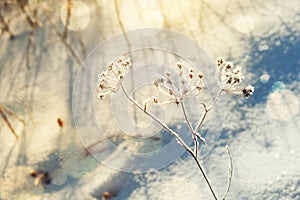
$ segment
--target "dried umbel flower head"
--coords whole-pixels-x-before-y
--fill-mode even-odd
[[[247,86],[242,90],[243,94],[246,98],[249,98],[254,92],[254,87],[250,85]]]
[[[217,66],[217,69],[220,75],[221,82],[223,89],[228,90],[235,88],[235,87],[241,83],[244,78],[242,71],[242,69],[240,66],[234,67],[232,62],[230,62],[226,61],[224,57],[219,57],[221,58],[217,58],[216,62]]]
[[[250,95],[252,95],[254,91],[254,87],[249,85],[243,89],[238,89],[235,87],[239,86],[244,79],[245,78],[242,72],[242,68],[239,66],[234,67],[233,63],[231,62],[226,61],[224,57],[220,57],[216,59],[216,62],[217,68],[220,78],[222,90],[234,94],[243,94],[246,98],[250,97]]]
[[[165,72],[164,75],[156,75],[154,78],[154,86],[163,94],[171,98],[170,99],[170,100],[166,102],[161,103],[163,104],[170,103],[174,103],[178,104],[184,100],[186,98],[198,95],[202,88],[202,84],[203,76],[201,73],[197,73],[196,69],[192,68],[188,69],[189,68],[184,67],[183,63],[177,63],[178,73],[176,75],[179,81],[179,85],[176,85],[173,80],[174,80],[174,77],[171,77],[171,73],[169,72]]]
[[[122,57],[116,59],[107,66],[105,71],[98,75],[98,84],[100,91],[99,98],[102,99],[108,94],[117,92],[119,88],[121,83],[122,83],[125,76],[128,72],[130,68],[131,64],[130,58],[122,56]]]

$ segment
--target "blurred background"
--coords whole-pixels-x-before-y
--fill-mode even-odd
[[[223,56],[236,63],[245,67],[247,73],[245,82],[255,86],[255,94],[247,100],[233,96],[226,96],[226,117],[219,141],[209,155],[202,161],[214,187],[220,196],[226,189],[228,170],[228,159],[225,148],[226,143],[230,146],[234,162],[234,172],[231,190],[227,199],[300,199],[300,133],[299,129],[300,63],[300,0],[136,0],[85,0],[80,1],[66,0],[41,1],[37,0],[1,0],[0,6],[0,189],[0,199],[159,199],[211,199],[211,195],[193,160],[188,156],[184,155],[174,163],[160,170],[141,174],[131,174],[117,171],[103,165],[91,156],[81,143],[73,121],[72,110],[72,92],[76,74],[85,58],[98,44],[115,35],[142,28],[170,29],[185,35],[202,47],[214,62],[216,57]],[[105,152],[105,147],[101,147],[101,141],[95,141],[88,150]],[[116,141],[120,140],[118,136],[110,135]]]

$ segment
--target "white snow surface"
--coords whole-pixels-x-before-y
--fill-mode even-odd
[[[256,85],[260,84],[259,101],[255,102],[253,98],[247,99],[228,95],[226,103],[226,116],[221,137],[212,152],[203,159],[203,164],[210,180],[219,197],[225,192],[228,178],[228,157],[225,147],[225,143],[230,146],[234,164],[234,173],[228,199],[260,200],[265,199],[295,200],[300,199],[300,114],[294,110],[286,119],[274,118],[267,108],[268,97],[272,96],[271,83],[283,79],[287,80],[286,87],[294,96],[293,103],[298,106],[300,99],[300,63],[299,52],[294,54],[292,47],[286,45],[285,40],[299,45],[300,25],[300,18],[299,14],[300,4],[299,0],[281,1],[259,1],[207,0],[199,1],[193,0],[163,1],[162,6],[155,1],[151,4],[146,1],[125,1],[120,1],[121,8],[131,4],[135,10],[145,6],[163,13],[165,27],[185,34],[195,40],[213,58],[220,56],[227,56],[245,67],[247,71],[245,83]],[[32,52],[30,69],[26,69],[26,47],[30,29],[22,23],[25,18],[21,16],[12,23],[12,29],[16,34],[15,40],[9,40],[4,33],[0,41],[0,102],[26,121],[25,125],[8,115],[10,121],[20,138],[17,142],[4,122],[0,117],[0,200],[13,199],[101,199],[103,192],[109,192],[115,200],[131,199],[146,200],[186,199],[190,200],[213,199],[211,194],[192,158],[185,154],[166,168],[142,174],[131,174],[109,168],[88,154],[78,136],[72,114],[72,91],[76,72],[80,67],[49,25],[38,29],[36,33]],[[97,44],[112,36],[121,32],[112,0],[86,1],[91,14],[89,25],[80,33],[87,52],[91,51]],[[275,53],[272,48],[281,47],[286,55],[296,55],[296,66],[290,66],[289,60],[284,61],[278,60],[284,67],[295,70],[281,75],[275,74],[278,66],[268,62],[270,71],[260,71],[260,61],[267,57],[264,53]],[[34,185],[34,179],[29,175],[32,170],[41,170],[48,171],[52,181],[49,185]],[[78,32],[70,31],[68,40],[81,59],[84,59],[78,39]],[[63,4],[58,1],[53,19],[59,28],[64,29],[59,17],[60,8]],[[125,28],[129,30],[149,26],[145,23],[138,22]],[[260,83],[260,76],[264,73],[270,73],[269,83]],[[125,141],[122,145],[140,148],[140,146]],[[64,127],[58,127],[57,118],[63,119]],[[206,69],[208,74],[214,74],[214,69]],[[150,26],[161,25],[150,20]],[[117,155],[112,154],[107,157],[117,159]],[[121,164],[128,164],[128,160],[121,160]],[[289,111],[285,110],[283,115],[289,115]],[[179,12],[178,16],[174,15],[175,10]],[[194,19],[200,22],[198,26]]]

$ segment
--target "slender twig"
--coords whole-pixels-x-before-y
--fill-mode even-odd
[[[205,103],[201,103],[201,104],[204,108],[204,112],[200,118],[198,123],[195,129],[195,132],[197,132],[202,125],[204,121],[204,119],[205,119],[208,112],[214,107],[216,103],[219,99],[221,95],[224,90],[222,89],[220,90],[219,91],[216,97],[211,105],[207,107]]]
[[[197,164],[197,165],[201,172],[207,184],[208,185],[211,192],[215,200],[217,200],[218,199],[215,192],[214,191],[210,182],[203,168],[203,167],[197,157],[193,154],[191,154]]]
[[[192,133],[194,132],[194,130],[191,123],[190,122],[187,116],[187,113],[183,102],[181,101],[180,103],[184,116],[185,119],[189,128]]]
[[[31,28],[36,27],[34,26],[40,25],[40,22],[38,21],[36,17],[31,17],[28,13],[26,9],[26,4],[23,4],[25,3],[21,0],[17,0],[17,2],[22,12],[25,14],[26,18],[27,21]]]
[[[130,41],[127,34],[125,27],[121,18],[120,9],[118,0],[114,0],[114,7],[115,9],[118,22],[123,34],[125,40],[127,44],[128,48],[129,56],[131,53],[131,46]],[[134,109],[133,114],[135,123],[138,123],[138,118],[135,110]],[[131,85],[133,89],[134,83],[134,79],[131,79]],[[130,70],[130,73],[132,77],[133,75],[133,70]],[[135,100],[135,92],[133,92],[133,97]],[[130,69],[132,69],[132,66],[130,66]]]
[[[216,97],[213,102],[207,109],[209,111],[214,107],[216,103],[219,99],[221,95],[224,90],[222,89],[220,90],[219,91]]]
[[[0,109],[1,109],[14,118],[18,120],[24,124],[25,124],[25,121],[22,119],[9,109],[3,105],[0,105]]]
[[[45,15],[47,19],[47,20],[49,23],[51,27],[59,37],[60,37],[61,41],[70,52],[73,57],[79,66],[81,66],[82,63],[80,58],[79,57],[75,52],[72,47],[71,44],[70,44],[66,41],[67,40],[63,38],[63,34],[61,33],[60,32],[56,26],[47,12],[48,12],[45,8],[44,10]]]
[[[229,172],[228,179],[227,188],[225,193],[222,198],[222,200],[225,200],[229,192],[231,186],[233,173],[233,162],[232,157],[229,146],[227,144],[226,147],[227,153],[229,157]]]
[[[193,152],[189,147],[181,138],[178,134],[171,129],[165,124],[159,120],[154,116],[137,103],[133,98],[129,96],[129,95],[126,91],[122,83],[120,85],[122,90],[125,95],[129,100],[132,103],[139,109],[145,113],[146,115],[150,117],[165,129],[172,135],[176,138],[179,143],[190,153],[193,154]]]
[[[67,13],[65,23],[64,30],[63,34],[62,39],[66,39],[68,36],[68,27],[70,22],[71,12],[72,3],[71,0],[67,0],[66,7]]]
[[[195,145],[194,149],[194,153],[196,156],[197,158],[198,154],[198,142],[197,137],[192,126],[192,125],[189,120],[187,116],[186,110],[183,102],[180,102],[180,103],[183,113],[185,120],[193,136],[194,143]]]
[[[34,37],[37,29],[37,23],[32,22],[31,24],[30,22],[32,21],[28,22],[30,24],[31,28],[31,30],[30,34],[28,38],[28,41],[26,49],[26,66],[29,71],[30,68],[30,53],[32,52],[30,52],[33,46],[34,41]],[[35,18],[37,15],[37,10],[36,8],[33,12]]]
[[[16,139],[17,141],[19,138],[19,137],[16,133],[13,127],[9,121],[6,115],[2,106],[1,104],[0,107],[0,114],[5,122],[6,122],[7,125]]]
[[[216,194],[213,189],[211,184],[201,164],[196,155],[190,148],[182,139],[178,134],[171,129],[165,124],[159,120],[145,109],[141,106],[132,98],[129,95],[126,91],[122,83],[120,85],[122,90],[125,95],[129,100],[132,103],[139,109],[145,113],[146,115],[150,117],[160,125],[172,135],[173,135],[182,147],[193,157],[207,184],[215,200],[217,200],[217,198]]]
[[[5,19],[1,12],[1,8],[0,10],[0,21],[3,27],[3,29],[2,27],[3,32],[7,32],[9,34],[9,38],[12,39],[14,39],[15,36],[14,35],[11,30],[10,31],[9,25],[5,20]]]
[[[202,125],[204,121],[204,119],[205,119],[208,112],[207,107],[205,103],[201,103],[201,104],[204,108],[204,111],[201,117],[200,118],[198,123],[195,129],[195,132],[197,132]]]

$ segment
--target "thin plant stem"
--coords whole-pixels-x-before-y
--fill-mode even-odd
[[[35,35],[38,25],[37,23],[33,22],[31,24],[28,20],[28,24],[29,23],[31,27],[31,31],[29,37],[28,36],[28,41],[26,49],[26,67],[28,71],[30,69],[31,59],[30,55],[31,53],[31,49],[35,48],[34,47],[34,43]],[[33,14],[35,19],[37,16],[37,9],[34,9]]]
[[[205,103],[201,103],[204,108],[204,112],[200,118],[198,123],[194,131],[197,132],[202,125],[204,121],[204,119],[205,119],[208,112],[214,107],[216,103],[219,99],[221,95],[224,90],[222,88],[218,93],[212,104],[208,107],[207,107]]]
[[[208,111],[212,109],[215,105],[216,103],[219,99],[221,95],[224,90],[223,89],[219,90],[219,91],[216,97],[213,102],[207,109]]]
[[[183,102],[181,100],[180,104],[184,115],[184,117],[191,132],[194,133],[194,130],[191,123],[190,122],[187,116],[187,113]]]
[[[127,44],[128,48],[129,56],[131,53],[131,44],[128,36],[123,22],[121,17],[119,4],[119,0],[114,0],[114,6],[118,22],[123,34],[125,40]],[[138,123],[138,118],[135,110],[134,109],[133,114],[135,123]],[[133,88],[134,84],[134,79],[131,79],[131,85]],[[133,76],[133,71],[131,70],[130,71],[131,76]],[[133,93],[133,97],[135,100],[135,93]],[[130,66],[130,70],[131,68],[132,69],[132,66]]]
[[[0,109],[1,109],[7,113],[9,115],[18,120],[24,124],[25,124],[25,121],[22,119],[12,111],[3,105],[0,105]]]
[[[71,10],[72,4],[71,0],[67,0],[66,8],[67,12],[65,23],[65,25],[62,39],[66,39],[68,36],[68,27],[70,22],[71,14]]]
[[[7,32],[9,34],[9,38],[12,39],[14,39],[15,36],[14,35],[9,27],[9,23],[7,23],[4,17],[1,12],[1,9],[0,11],[0,21],[3,27],[2,28],[3,32]]]
[[[204,108],[204,112],[200,118],[198,123],[194,131],[197,132],[202,125],[204,121],[204,119],[205,119],[208,112],[207,107],[205,103],[201,103],[201,104]]]
[[[187,116],[186,110],[184,104],[184,102],[180,102],[181,107],[184,115],[185,120],[193,136],[194,143],[195,145],[194,149],[194,153],[196,156],[197,158],[198,154],[198,142],[197,137],[192,126],[192,125],[189,120]]]
[[[24,4],[22,0],[17,0],[17,3],[23,13],[25,14],[26,18],[27,21],[31,28],[34,28],[32,27],[36,26],[36,22],[37,23],[36,21],[35,23],[36,19],[32,19],[30,15],[28,13],[26,9],[26,4]]]
[[[45,15],[47,19],[47,20],[49,23],[51,27],[58,36],[60,37],[61,41],[67,49],[68,49],[72,56],[75,60],[77,62],[78,66],[81,66],[82,63],[80,58],[79,57],[75,52],[72,47],[71,44],[68,43],[64,37],[62,33],[60,33],[60,32],[52,20],[50,16],[47,12],[48,12],[45,8],[44,10]]]
[[[155,121],[165,129],[172,135],[177,139],[177,140],[188,152],[193,154],[193,152],[188,146],[180,137],[178,134],[171,129],[165,124],[159,120],[154,116],[137,103],[133,98],[129,96],[129,95],[126,91],[122,83],[120,85],[122,90],[125,95],[129,100],[132,103],[139,109],[144,112],[144,113]]]
[[[217,198],[216,194],[213,189],[211,184],[201,164],[196,155],[181,138],[178,134],[171,129],[165,124],[159,120],[145,109],[141,106],[132,98],[129,95],[126,91],[122,83],[120,85],[122,90],[125,95],[129,100],[132,103],[139,109],[145,113],[146,115],[150,117],[159,124],[165,129],[172,135],[173,135],[182,147],[193,157],[207,184],[215,200],[217,200]]]
[[[16,133],[13,127],[9,121],[1,105],[0,106],[0,114],[5,122],[6,122],[7,125],[16,139],[17,141],[19,138],[19,137]]]
[[[228,179],[227,188],[225,194],[223,195],[222,200],[225,200],[228,194],[231,187],[233,172],[234,168],[233,167],[233,161],[230,149],[228,145],[226,145],[226,147],[227,153],[229,157],[229,172]]]
[[[196,156],[197,155],[191,154],[193,158],[197,164],[197,165],[203,176],[207,184],[208,185],[211,192],[215,200],[217,200],[218,199],[215,192],[214,191],[210,182],[204,170],[202,165],[201,164],[199,160]]]

